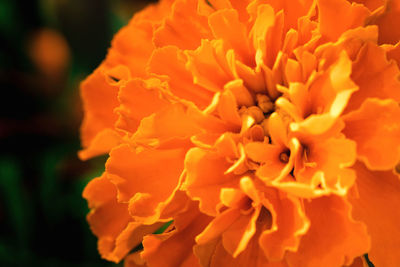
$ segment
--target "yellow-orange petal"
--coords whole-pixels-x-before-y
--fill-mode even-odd
[[[344,118],[346,126],[343,131],[347,138],[354,140],[357,144],[357,152],[358,156],[369,168],[379,170],[388,170],[394,167],[400,160],[400,108],[399,103],[391,99],[383,100],[371,98],[366,100],[358,110],[347,114]]]
[[[220,201],[220,192],[222,188],[238,188],[239,177],[231,173],[225,174],[225,173],[231,166],[224,156],[214,152],[208,151],[198,148],[193,148],[187,152],[185,160],[186,180],[184,184],[184,187],[189,196],[194,200],[200,200],[200,210],[207,215],[215,216],[217,213],[216,209],[218,204]]]
[[[333,196],[322,197],[304,202],[306,214],[310,221],[310,227],[306,235],[302,237],[300,245],[297,252],[289,252],[287,256],[288,263],[293,266],[321,267],[319,266],[334,267],[350,264],[354,258],[368,252],[370,245],[370,241],[364,224],[355,221],[351,216],[351,206],[346,200],[340,197],[332,195]]]
[[[169,89],[176,97],[191,101],[197,105],[200,109],[204,109],[212,101],[213,93],[200,86],[193,84],[193,78],[191,72],[186,69],[186,64],[187,58],[176,46],[167,46],[159,48],[154,51],[149,61],[148,71],[160,75],[168,75]]]
[[[354,93],[351,97],[345,112],[355,110],[360,107],[363,102],[368,98],[374,97],[382,99],[391,98],[397,101],[400,101],[400,82],[398,78],[400,72],[396,62],[387,60],[385,50],[372,43],[367,43],[361,50],[356,61],[353,64],[351,77],[359,87],[359,90]]]
[[[371,237],[371,249],[368,253],[369,259],[373,262],[375,266],[382,266],[393,267],[397,266],[400,261],[400,256],[398,252],[400,248],[400,227],[399,229],[400,213],[399,209],[400,203],[399,193],[400,191],[400,176],[391,171],[370,171],[363,163],[357,163],[354,167],[357,173],[357,179],[356,181],[359,198],[351,198],[350,201],[353,206],[353,213],[355,218],[361,220],[366,224],[368,232]]]
[[[356,28],[364,25],[366,20],[370,13],[368,9],[363,5],[355,3],[351,4],[345,0],[318,0],[318,5],[320,26],[319,29],[322,35],[328,38],[329,40],[334,41],[344,32],[349,29]],[[338,14],[340,14],[340,20],[337,19]]]
[[[141,151],[136,151],[126,144],[118,147],[112,150],[106,165],[106,171],[109,178],[116,186],[118,191],[118,200],[121,202],[130,202],[129,207],[131,215],[144,220],[147,218],[151,221],[155,220],[160,214],[162,209],[169,197],[171,197],[179,184],[180,176],[183,170],[183,161],[185,153],[184,149],[159,150],[151,149],[145,149]]]
[[[118,97],[121,104],[115,111],[119,116],[116,126],[118,128],[127,131],[132,134],[136,131],[140,122],[144,117],[148,116],[157,111],[160,110],[169,105],[169,104],[166,100],[162,98],[159,86],[161,86],[158,80],[153,80],[131,79],[125,86],[121,87]]]

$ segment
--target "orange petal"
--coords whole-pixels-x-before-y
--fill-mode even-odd
[[[113,83],[107,73],[107,70],[102,67],[99,67],[89,76],[86,79],[81,85],[81,97],[83,102],[84,116],[81,128],[81,140],[84,148],[88,147],[97,134],[101,131],[108,128],[113,129],[118,117],[113,111],[119,104],[117,97],[120,83]]]
[[[242,123],[242,121],[239,115],[237,103],[235,97],[232,92],[228,91],[230,90],[226,90],[221,94],[217,108],[218,113],[221,119],[226,122],[237,128],[237,131],[239,131]]]
[[[142,237],[146,234],[154,231],[159,228],[162,224],[156,224],[148,226],[142,226],[136,223],[130,222],[132,220],[128,213],[127,204],[122,204],[117,202],[117,192],[115,187],[106,177],[104,173],[101,177],[93,179],[86,187],[83,193],[83,197],[87,199],[91,212],[88,214],[87,219],[93,232],[98,238],[98,248],[102,257],[110,261],[119,262],[132,249],[142,241]]]
[[[143,242],[144,250],[141,255],[146,261],[150,267],[166,266],[176,266],[189,267],[200,266],[197,259],[193,253],[193,247],[195,244],[195,236],[199,234],[209,222],[210,218],[199,212],[196,205],[191,205],[186,212],[178,215],[174,218],[174,224],[176,229],[168,233],[159,235],[149,235],[145,237]]]
[[[356,28],[360,26],[364,26],[366,18],[368,17],[370,13],[368,9],[364,6],[360,4],[355,3],[351,4],[345,0],[318,0],[318,4],[320,25],[320,30],[322,35],[326,36],[329,40],[334,41],[344,32],[349,29]],[[340,20],[338,20],[338,14],[340,14]]]
[[[118,97],[121,104],[116,110],[116,113],[119,114],[119,119],[116,126],[131,133],[134,133],[139,125],[140,121],[145,117],[167,106],[169,103],[161,97],[159,86],[160,86],[159,81],[153,80],[132,79],[124,86],[120,90]]]
[[[279,261],[283,260],[286,251],[296,252],[300,242],[300,238],[306,233],[309,228],[309,221],[305,215],[301,204],[298,198],[282,195],[284,194],[278,194],[275,196],[268,195],[268,199],[273,206],[276,214],[276,221],[277,231],[272,231],[268,230],[262,233],[259,240],[260,247],[262,248],[268,260],[273,261]]]
[[[312,144],[307,145],[307,149],[303,157],[306,166],[301,170],[295,170],[295,177],[299,182],[310,183],[317,172],[322,172],[324,181],[321,186],[322,188],[327,187],[338,192],[344,189],[346,189],[345,193],[353,184],[355,178],[354,174],[343,172],[341,171],[353,165],[356,160],[356,143],[351,140],[343,138],[332,138],[325,140],[319,140]],[[346,188],[342,188],[345,184]],[[342,176],[347,174],[349,176]]]
[[[392,1],[385,1],[387,5],[385,11],[382,16],[379,16],[377,20],[373,21],[374,24],[378,25],[379,29],[379,44],[395,44],[399,41],[400,37],[400,23],[399,19],[400,13],[400,1],[394,0]]]
[[[185,51],[188,57],[187,68],[191,71],[194,78],[193,82],[211,91],[217,92],[222,90],[225,84],[234,78],[234,70],[229,65],[226,53],[223,48],[223,44],[222,40],[214,40],[210,41],[206,40],[202,40],[201,45],[199,48],[193,51]]]
[[[286,151],[284,148],[280,146],[259,142],[254,142],[246,144],[245,149],[247,156],[252,160],[261,164],[260,168],[256,172],[258,177],[263,178],[268,180],[277,178],[285,167],[286,163],[280,161],[280,154]]]
[[[184,0],[180,1],[175,1],[172,7],[171,15],[165,19],[162,25],[155,31],[153,40],[157,47],[160,47],[168,45],[173,45],[183,49],[194,49],[198,47],[202,39],[212,39],[212,35],[207,22],[207,18],[200,16],[197,12],[197,1],[191,0]]]
[[[311,8],[314,1],[312,0],[300,1],[302,0],[268,0],[264,2],[266,2],[272,6],[276,12],[283,10],[285,19],[285,32],[292,28],[296,29],[298,25],[298,19],[306,15],[310,12],[310,8]]]
[[[215,39],[222,39],[229,49],[234,49],[235,53],[239,56],[237,58],[248,65],[254,65],[254,50],[252,56],[250,45],[248,40],[247,33],[246,25],[239,21],[239,17],[238,12],[234,9],[224,9],[216,12],[209,16],[209,23]]]
[[[254,237],[248,245],[247,249],[242,253],[235,258],[230,255],[225,249],[221,241],[216,243],[215,247],[215,251],[212,255],[207,266],[214,267],[224,267],[241,266],[264,267],[289,267],[285,261],[279,262],[268,262],[266,258],[257,241],[257,237]]]
[[[356,257],[358,258],[354,259],[353,263],[350,265],[348,266],[351,267],[369,267],[369,266],[364,257]]]
[[[351,96],[358,88],[350,78],[351,70],[351,62],[346,52],[342,51],[339,56],[339,59],[323,75],[316,78],[310,87],[309,92],[309,96],[311,107],[307,108],[313,113],[304,120],[304,121],[291,123],[290,126],[291,130],[297,132],[297,131],[313,135],[321,135],[332,129],[336,124],[340,115],[346,107],[347,103]]]
[[[113,147],[115,147],[121,143],[122,139],[122,137],[116,131],[109,129],[104,129],[97,134],[88,147],[80,151],[79,151],[78,155],[81,160],[86,160],[93,157],[108,153]]]
[[[400,191],[400,181],[399,176],[390,171],[369,171],[363,163],[358,163],[353,167],[357,172],[357,187],[360,198],[351,199],[354,217],[363,221],[367,226],[372,242],[371,250],[368,254],[371,261],[377,266],[382,266],[393,267],[397,266],[400,261],[400,254],[398,252],[400,248],[400,227],[399,229],[400,213],[399,211],[400,201],[399,195]]]
[[[118,200],[122,202],[126,202],[130,201],[129,207],[131,215],[138,219],[148,220],[152,221],[159,217],[161,210],[166,204],[165,202],[171,197],[178,186],[180,176],[183,170],[183,162],[185,151],[181,149],[169,150],[161,150],[145,149],[140,152],[136,152],[128,145],[122,145],[112,150],[106,165],[106,171],[110,179],[116,186],[118,190]]]
[[[241,215],[240,211],[239,209],[231,208],[233,209],[228,209],[224,211],[220,214],[212,221],[208,224],[206,228],[197,236],[196,237],[196,243],[200,245],[206,244],[216,238],[221,236],[221,234],[229,228]]]
[[[162,143],[168,140],[174,139],[187,139],[191,136],[196,134],[200,132],[198,127],[191,119],[187,114],[184,106],[180,104],[176,103],[177,104],[172,104],[162,110],[143,119],[141,121],[136,133],[133,135],[131,140],[137,142],[144,142],[147,140],[157,140],[158,143]]]
[[[344,118],[346,125],[344,132],[347,137],[353,140],[357,143],[357,152],[359,157],[369,168],[379,170],[388,170],[394,167],[400,160],[400,109],[399,104],[395,101],[390,99],[384,100],[370,98],[366,100],[358,110],[347,114]]]
[[[148,60],[154,48],[152,41],[153,29],[153,24],[149,21],[141,20],[139,21],[134,17],[129,24],[120,30],[115,36],[112,42],[112,45],[103,64],[108,68],[111,68],[119,65],[123,65],[128,67],[133,77],[142,77],[146,76],[145,68]]]
[[[224,174],[227,169],[232,165],[226,161],[225,157],[217,153],[197,148],[194,148],[189,150],[185,158],[186,180],[184,186],[189,196],[194,200],[200,200],[200,209],[203,213],[214,216],[216,215],[216,208],[220,200],[220,192],[222,188],[231,188],[229,187],[237,188],[239,181],[239,177],[231,173]]]
[[[140,255],[140,251],[139,251],[132,253],[125,257],[124,262],[124,267],[147,267],[147,265],[144,260],[145,259],[142,259]]]
[[[392,59],[396,61],[399,68],[400,66],[400,41],[393,45],[391,45],[381,46],[384,47],[387,53],[387,57],[389,61],[390,60]]]
[[[353,69],[351,77],[359,87],[359,90],[352,95],[347,107],[346,112],[354,110],[360,107],[363,102],[368,98],[374,97],[382,99],[391,98],[397,101],[400,101],[400,82],[398,79],[400,72],[396,62],[387,60],[384,49],[379,47],[375,44],[371,43],[367,43],[361,50],[357,60],[353,64]]]
[[[149,72],[161,75],[167,75],[169,79],[170,91],[176,96],[183,99],[191,101],[197,105],[200,109],[204,109],[212,101],[213,93],[193,83],[193,78],[191,72],[187,70],[185,65],[187,60],[185,55],[176,46],[167,46],[155,50],[149,61]]]
[[[335,267],[350,264],[354,258],[367,252],[370,246],[370,241],[366,231],[366,227],[362,223],[356,222],[351,218],[351,206],[345,199],[333,195],[319,198],[304,202],[307,217],[310,219],[310,227],[306,235],[302,237],[300,245],[297,252],[289,252],[287,256],[288,261],[291,266],[299,266],[318,267],[322,266],[331,267]]]
[[[259,216],[261,208],[260,206],[254,208],[254,211],[249,214],[240,216],[227,230],[222,233],[222,242],[224,247],[234,258],[241,254],[247,247],[250,241],[256,233],[256,222]]]

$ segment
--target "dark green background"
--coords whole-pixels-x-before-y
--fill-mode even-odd
[[[85,217],[88,211],[86,202],[81,196],[82,190],[89,180],[102,172],[105,158],[99,158],[82,163],[75,155],[80,148],[79,137],[79,127],[82,116],[79,97],[79,83],[98,66],[105,56],[113,35],[119,28],[125,25],[134,12],[140,9],[150,1],[124,0],[0,0],[0,202],[0,266],[114,266],[100,259],[97,250],[96,239],[90,231]],[[37,69],[29,54],[30,43],[35,32],[44,28],[50,28],[61,34],[67,42],[70,53],[68,66],[57,80],[50,80]]]

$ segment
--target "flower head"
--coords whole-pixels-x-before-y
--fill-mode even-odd
[[[384,1],[308,0],[164,0],[135,15],[129,24],[116,35],[106,59],[82,85],[85,115],[82,127],[83,160],[106,152],[110,155],[103,175],[90,181],[83,194],[92,209],[87,219],[99,241],[99,251],[103,258],[117,262],[125,258],[125,265],[132,266],[345,266],[363,264],[362,254],[367,253],[377,266],[398,266],[400,259],[396,250],[400,249],[399,210],[400,181],[395,169],[400,160],[400,30],[400,1]],[[167,228],[154,234],[163,224],[172,222]],[[129,254],[141,242],[144,249]]]

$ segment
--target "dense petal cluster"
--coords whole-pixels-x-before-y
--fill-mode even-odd
[[[125,266],[213,266],[321,267],[363,266],[366,252],[376,266],[400,267],[400,184],[399,173],[400,151],[400,0],[162,0],[134,16],[128,25],[115,36],[106,59],[82,84],[81,91],[85,114],[81,130],[83,150],[79,154],[83,160],[109,152],[104,174],[90,182],[83,193],[91,209],[88,218],[92,231],[98,238],[98,248],[102,258],[116,262],[125,259]]]

